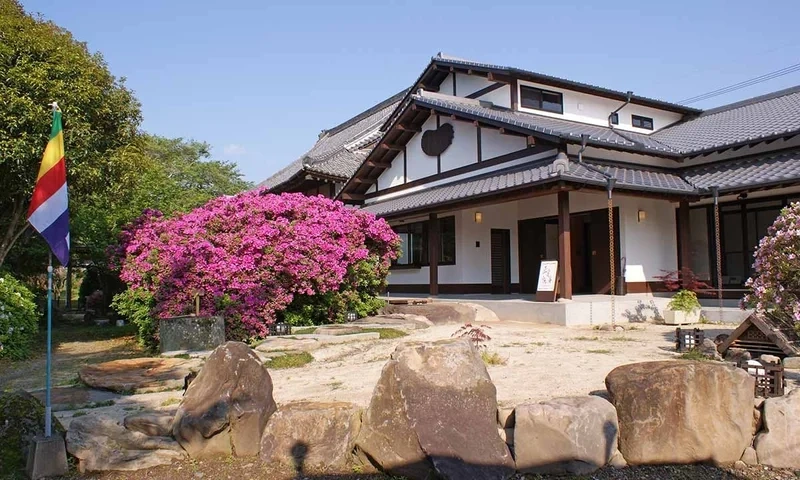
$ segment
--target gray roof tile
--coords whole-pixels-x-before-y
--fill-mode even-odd
[[[412,95],[415,103],[421,105],[470,115],[477,118],[494,121],[553,136],[572,141],[580,141],[582,135],[589,135],[589,143],[608,146],[645,153],[652,153],[669,154],[675,156],[680,155],[678,151],[656,140],[651,136],[604,127],[528,113],[519,112],[500,107],[484,106],[478,101],[458,97],[435,94]]]
[[[406,92],[403,91],[335,127],[324,132],[312,148],[301,157],[262,182],[257,186],[262,187],[274,188],[289,180],[302,171],[312,172],[345,179],[352,176],[366,157],[368,147],[379,138],[378,130],[381,125],[397,106]]]
[[[653,133],[650,137],[686,154],[692,154],[745,142],[756,141],[784,134],[800,131],[800,86],[710,110],[695,118],[669,127]]]
[[[731,190],[756,187],[762,187],[784,183],[800,181],[800,149],[765,154],[760,156],[737,159],[690,167],[684,170],[683,177],[698,188],[705,189],[715,186],[723,190]]]

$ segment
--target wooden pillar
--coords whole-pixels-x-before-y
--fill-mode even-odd
[[[434,213],[429,214],[428,231],[428,251],[430,278],[429,276],[430,289],[429,291],[430,295],[435,296],[439,294],[438,275],[438,265],[440,246],[441,245],[440,238],[438,215]]]
[[[679,256],[679,263],[681,275],[681,285],[684,289],[688,286],[688,280],[687,275],[683,274],[691,267],[690,214],[688,200],[681,200],[679,204],[678,212]]]
[[[559,291],[561,298],[572,299],[572,277],[571,254],[570,212],[568,191],[560,191],[558,194],[558,246],[560,287]]]

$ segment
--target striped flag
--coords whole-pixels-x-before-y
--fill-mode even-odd
[[[69,260],[69,250],[70,246],[68,200],[61,112],[54,102],[52,127],[49,141],[46,147],[34,190],[28,213],[28,222],[43,236],[62,265],[66,265]]]

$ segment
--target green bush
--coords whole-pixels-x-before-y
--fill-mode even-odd
[[[137,327],[137,338],[140,345],[145,348],[152,351],[156,350],[158,346],[158,335],[157,320],[150,314],[155,304],[152,293],[142,288],[136,289],[128,289],[114,296],[111,306],[118,314],[126,319]]]
[[[680,290],[673,296],[668,305],[667,308],[674,311],[680,311],[688,313],[701,309],[701,306],[697,298],[697,296],[693,291],[687,290]]]
[[[19,360],[27,358],[31,353],[31,348],[38,330],[37,326],[38,316],[34,295],[28,288],[9,274],[0,272],[0,358],[9,358],[13,360]]]

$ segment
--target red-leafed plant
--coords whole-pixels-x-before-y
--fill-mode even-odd
[[[468,338],[478,350],[486,347],[486,343],[492,338],[483,330],[492,328],[486,325],[474,326],[468,323],[458,329],[451,337]]]
[[[665,274],[653,277],[663,282],[665,286],[669,291],[688,290],[695,293],[712,288],[712,286],[699,278],[690,268],[686,267],[672,271],[662,270]]]

